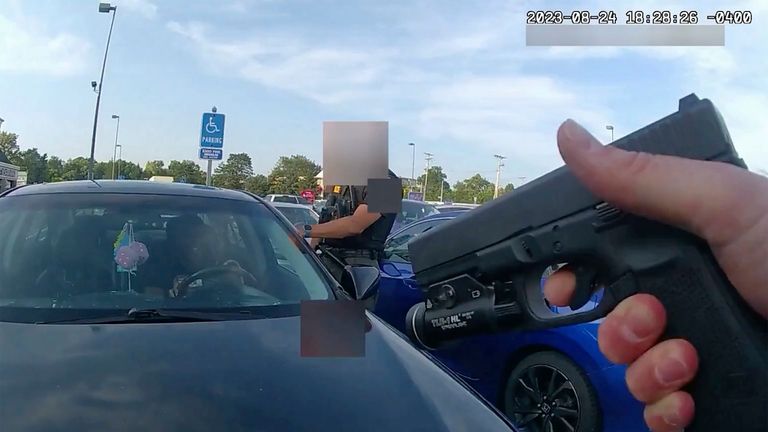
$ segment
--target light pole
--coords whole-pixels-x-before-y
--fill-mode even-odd
[[[442,176],[441,177],[441,181],[440,198],[440,202],[443,203],[444,203],[443,199],[444,185],[445,181],[442,178]],[[441,173],[442,175],[442,170],[441,169]]]
[[[1,128],[4,121],[4,119],[0,118],[0,128]]]
[[[494,157],[498,159],[498,164],[497,169],[495,186],[494,195],[494,199],[498,197],[499,183],[500,179],[501,167],[503,167],[504,166],[502,162],[505,158],[504,156],[498,155],[494,155]]]
[[[606,125],[606,129],[610,131],[611,133],[611,142],[615,141],[614,140],[614,126],[610,125]]]
[[[429,168],[429,164],[432,159],[433,154],[425,152],[426,165],[425,178],[423,192],[423,200],[426,201],[427,194],[428,178]]]
[[[88,179],[92,180],[93,178],[94,155],[95,151],[97,124],[100,101],[100,97],[102,92],[102,86],[110,40],[116,14],[116,6],[113,6],[108,3],[99,3],[99,13],[106,13],[113,12],[105,51],[100,78],[97,89],[92,81],[92,85],[97,92],[97,98],[94,119],[90,156],[88,170]]]
[[[412,175],[409,189],[409,193],[413,191],[413,185],[415,182],[415,143],[410,142],[412,143],[407,144],[412,147]]]
[[[117,177],[119,180],[120,176],[121,163],[122,155],[122,145],[117,143],[116,148],[119,148],[119,153],[117,157]]]
[[[114,115],[113,113],[112,118],[117,120],[117,123],[114,149],[113,153],[112,174],[111,178],[114,180],[116,179],[115,174],[116,155],[118,143],[119,128],[120,120],[120,116],[118,115]]]

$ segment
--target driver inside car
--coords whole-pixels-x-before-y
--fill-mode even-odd
[[[201,270],[224,265],[240,267],[236,261],[223,259],[214,230],[203,222],[199,217],[191,215],[185,215],[170,220],[166,226],[166,247],[162,258],[150,263],[151,259],[147,263],[146,274],[148,279],[143,292],[156,297],[183,297],[187,292],[203,285],[203,280],[195,280],[185,284],[180,283],[191,275]],[[220,281],[227,284],[235,283],[242,284],[242,280],[233,274],[226,274],[216,279],[225,277],[239,279],[235,281]]]

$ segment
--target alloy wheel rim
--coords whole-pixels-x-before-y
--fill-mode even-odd
[[[507,413],[516,426],[527,432],[574,432],[578,429],[580,417],[580,405],[577,393],[572,382],[563,372],[549,365],[532,365],[525,369],[517,378],[508,391],[507,404]]]

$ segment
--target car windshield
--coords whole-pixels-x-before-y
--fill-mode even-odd
[[[433,206],[429,204],[411,201],[403,201],[400,213],[398,215],[397,222],[401,224],[406,224],[423,218],[427,216],[439,213],[439,211]]]
[[[289,196],[274,196],[273,200],[274,202],[289,203],[297,203],[297,201],[295,197]]]
[[[332,298],[329,280],[312,258],[309,249],[299,246],[292,229],[261,203],[228,199],[134,194],[87,193],[83,194],[50,194],[13,196],[0,199],[0,307],[0,314],[13,308],[20,321],[26,320],[23,311],[47,312],[46,318],[67,310],[125,310],[137,308],[210,309],[259,308],[298,304],[303,300],[320,300]]]
[[[293,224],[314,224],[318,223],[318,219],[317,215],[308,208],[287,207],[281,206],[275,207]]]

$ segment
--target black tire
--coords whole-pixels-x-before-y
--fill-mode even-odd
[[[523,432],[600,432],[602,423],[602,415],[595,390],[583,370],[565,355],[552,351],[544,351],[531,354],[521,360],[510,373],[505,389],[503,410],[507,417]]]

